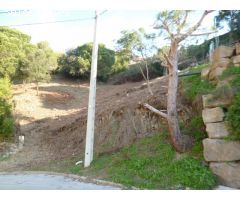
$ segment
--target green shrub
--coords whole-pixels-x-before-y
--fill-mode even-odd
[[[240,139],[240,94],[238,94],[235,98],[233,104],[230,106],[228,110],[226,120],[227,118],[227,123],[230,129],[233,134],[234,135],[239,137]]]
[[[9,103],[9,101],[11,97],[11,86],[10,82],[8,78],[4,78],[0,79],[0,139],[3,138],[9,138],[12,134],[14,130],[14,123],[11,112],[11,106]]]
[[[231,139],[235,140],[235,139],[239,140],[240,138],[240,93],[239,95],[240,87],[240,68],[238,67],[229,67],[229,68],[225,70],[220,78],[223,80],[227,78],[230,78],[230,86],[231,86],[234,93],[234,99],[232,104],[228,109],[226,119],[228,127],[231,133],[231,135],[227,138]]]
[[[4,100],[0,100],[0,139],[3,138],[8,138],[12,136],[14,129],[14,122],[13,118],[11,114],[11,106]]]
[[[233,75],[237,75],[240,74],[240,68],[238,67],[230,67],[226,69],[223,73],[220,78],[222,80],[228,77]]]
[[[206,80],[201,80],[201,77],[199,76],[188,76],[190,77],[186,77],[182,78],[182,82],[181,83],[183,91],[185,97],[191,101],[192,101],[199,95],[207,94],[211,92],[216,87],[210,83]]]
[[[7,78],[0,78],[0,99],[9,100],[7,99],[11,98],[11,84],[9,79]]]
[[[193,146],[190,152],[188,152],[189,155],[200,160],[204,160],[203,155],[203,151],[202,140],[207,137],[207,135],[205,129],[205,125],[204,125],[202,117],[200,113],[196,113],[195,115],[191,117],[189,121],[180,123],[180,128],[182,133],[190,136],[193,138],[194,142]]]
[[[110,79],[113,84],[121,84],[127,82],[136,82],[144,80],[144,78],[141,72],[140,67],[141,67],[146,77],[146,73],[145,62],[141,62],[131,65],[129,65],[128,68],[124,69],[125,70],[121,72],[117,74],[116,74]],[[149,79],[152,79],[163,75],[163,71],[164,69],[159,62],[149,62],[148,66],[149,74]]]
[[[233,89],[235,92],[236,93],[240,91],[240,67],[229,67],[229,68],[225,70],[220,78],[222,79],[220,80],[223,80],[230,77],[231,78],[230,83],[230,84],[233,88]]]
[[[191,119],[189,126],[189,128],[192,132],[192,134],[195,140],[198,141],[204,139],[206,137],[205,130],[205,126],[203,121],[202,116],[198,115],[200,116],[196,116]]]

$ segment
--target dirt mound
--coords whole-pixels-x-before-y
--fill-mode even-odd
[[[65,103],[73,98],[73,96],[67,93],[59,92],[45,92],[40,94],[40,98],[44,101],[47,101],[51,103]]]

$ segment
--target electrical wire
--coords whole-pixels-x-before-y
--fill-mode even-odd
[[[31,10],[9,10],[7,11],[0,11],[0,14],[4,14],[17,13],[28,12]]]
[[[76,19],[62,20],[55,21],[43,22],[30,23],[22,24],[9,25],[5,25],[3,26],[14,27],[25,26],[40,25],[48,24],[59,23],[71,22],[80,21],[91,20],[95,18],[96,17],[89,17],[87,18],[80,18]],[[3,11],[1,13],[0,11],[0,15],[2,13],[10,13],[14,11]],[[106,10],[105,10],[98,15],[101,15],[103,14],[108,11]],[[24,10],[20,10],[18,11],[22,11]],[[29,11],[28,9],[27,11]]]
[[[99,15],[101,15],[105,13],[106,12],[108,11],[106,10],[102,11]]]
[[[12,27],[25,26],[40,25],[48,24],[57,23],[73,22],[78,21],[82,21],[95,19],[92,17],[88,17],[90,18],[80,18],[76,19],[62,20],[55,21],[43,22],[29,23],[23,24],[7,25],[3,25],[5,26]]]

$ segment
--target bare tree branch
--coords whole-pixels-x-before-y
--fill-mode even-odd
[[[146,103],[143,105],[143,106],[156,114],[157,114],[166,119],[167,119],[167,114],[156,109],[150,105]]]
[[[167,25],[165,20],[158,19],[161,21],[163,27],[167,32],[170,36],[170,38],[173,38],[174,36],[172,32],[170,30],[168,25]],[[159,28],[161,28],[160,26]]]
[[[183,26],[187,23],[186,22],[188,15],[189,11],[186,11],[185,14],[184,19],[180,26],[183,27],[185,27]]]
[[[197,24],[192,27],[184,34],[182,34],[182,35],[178,40],[178,42],[180,42],[187,38],[188,36],[192,35],[193,32],[196,31],[201,24],[203,20],[209,13],[214,12],[210,10],[205,10],[200,19],[197,23]]]
[[[181,21],[179,25],[178,23],[177,31],[177,35],[180,34],[181,30],[184,26],[186,22],[188,15],[189,11],[187,9],[185,12],[184,18],[182,22]]]

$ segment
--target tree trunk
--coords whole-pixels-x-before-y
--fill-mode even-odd
[[[23,85],[25,93],[27,91],[26,86],[26,82],[27,81],[23,80]]]
[[[37,96],[39,96],[39,83],[37,81],[36,84]]]
[[[172,143],[175,149],[179,152],[183,152],[185,151],[185,147],[183,137],[180,131],[178,120],[177,105],[177,99],[178,79],[178,59],[177,52],[178,44],[174,39],[171,43],[171,48],[168,57],[170,62],[169,65],[169,74],[168,89],[167,110],[167,117],[169,129],[169,131]]]
[[[153,95],[153,93],[150,85],[149,78],[149,74],[148,63],[146,59],[145,61],[145,65],[146,73],[147,83],[148,89],[150,94]]]

